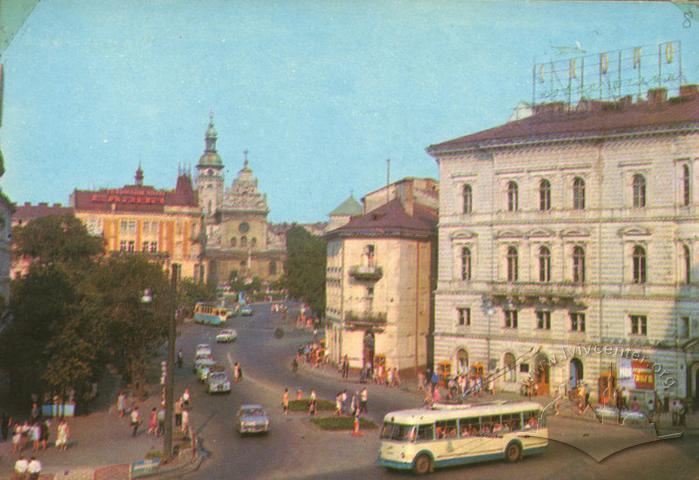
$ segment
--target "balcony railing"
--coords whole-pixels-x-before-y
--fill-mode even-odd
[[[349,311],[345,313],[345,323],[353,327],[361,327],[384,326],[387,321],[387,317],[386,313],[368,312],[360,313]]]
[[[376,281],[382,278],[383,273],[381,267],[372,265],[358,265],[350,268],[349,272],[350,276],[357,280],[372,281]]]

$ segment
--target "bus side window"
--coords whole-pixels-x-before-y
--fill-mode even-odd
[[[462,438],[472,436],[477,436],[479,433],[479,418],[463,418],[459,420],[460,430],[460,435]]]
[[[434,424],[428,424],[426,425],[419,425],[418,430],[417,441],[430,441],[434,439]]]

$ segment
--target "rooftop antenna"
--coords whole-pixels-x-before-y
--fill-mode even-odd
[[[390,185],[390,163],[391,161],[389,157],[387,160],[387,175],[386,186],[387,204],[390,200],[390,195],[388,186]]]

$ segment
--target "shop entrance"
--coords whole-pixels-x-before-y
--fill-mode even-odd
[[[570,363],[569,386],[569,392],[574,392],[577,387],[582,383],[583,379],[583,366],[582,361],[576,358],[573,358]]]
[[[371,368],[373,369],[377,366],[374,364],[375,348],[375,341],[374,332],[368,331],[364,334],[363,343],[363,366],[371,365]]]
[[[548,358],[543,354],[537,354],[535,362],[535,375],[536,391],[537,395],[549,395],[550,377],[550,368]]]

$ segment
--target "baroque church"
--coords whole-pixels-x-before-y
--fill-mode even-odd
[[[265,282],[273,282],[282,276],[286,254],[285,235],[276,232],[267,219],[269,211],[266,196],[258,190],[258,182],[252,172],[245,150],[243,166],[229,188],[225,188],[224,165],[216,149],[217,133],[211,116],[205,136],[205,151],[201,156],[197,165],[196,187],[206,230],[206,256],[209,262],[208,280],[223,284],[235,276],[249,281],[256,277]]]

